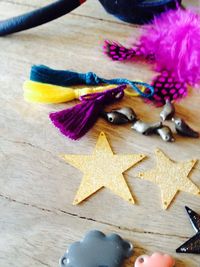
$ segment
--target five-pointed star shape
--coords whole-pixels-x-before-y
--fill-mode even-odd
[[[81,183],[73,203],[74,205],[78,204],[96,192],[103,187],[109,188],[109,189],[122,198],[127,201],[134,203],[134,200],[129,189],[122,173],[143,159],[145,156],[141,154],[119,155],[114,155],[104,133],[101,132],[98,139],[95,149],[91,155],[63,155],[64,160],[78,169],[84,173],[84,176]]]
[[[167,157],[165,155],[161,150],[157,149],[155,153],[156,153],[157,164],[156,168],[149,171],[143,173],[139,173],[139,177],[142,179],[148,180],[155,183],[159,186],[161,190],[161,194],[163,209],[167,209],[173,199],[178,191],[183,191],[194,194],[198,194],[200,192],[196,185],[188,178],[188,175],[195,164],[197,160],[192,160],[185,162],[175,162],[171,160]]]
[[[199,215],[195,212],[189,208],[187,207],[185,207],[188,214],[190,218],[191,223],[196,232],[196,235],[195,235],[187,241],[176,250],[177,253],[187,253],[200,254],[200,215]]]

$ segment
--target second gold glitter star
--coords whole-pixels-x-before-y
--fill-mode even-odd
[[[200,190],[198,188],[188,177],[188,176],[195,164],[197,160],[191,160],[184,162],[175,162],[169,159],[161,150],[157,149],[155,153],[156,153],[157,166],[153,169],[139,174],[139,178],[150,181],[156,184],[160,187],[161,193],[162,203],[163,209],[167,209],[170,204],[178,191],[182,191],[190,193],[195,195],[199,194]]]
[[[73,203],[74,205],[78,204],[95,193],[102,188],[105,187],[109,189],[114,193],[130,203],[134,204],[134,200],[122,173],[134,165],[142,160],[145,156],[141,154],[115,155],[113,153],[105,135],[103,132],[101,132],[96,145],[95,149],[91,155],[63,155],[64,160],[78,169],[84,173],[84,175],[81,183]]]

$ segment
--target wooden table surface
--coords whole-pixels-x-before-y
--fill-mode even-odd
[[[165,252],[174,256],[177,261],[176,267],[200,267],[200,256],[175,254],[175,249],[195,233],[184,210],[185,204],[200,213],[200,197],[181,192],[177,196],[167,211],[161,209],[160,191],[156,185],[139,179],[135,176],[139,171],[149,169],[155,165],[154,150],[159,147],[171,158],[178,161],[196,158],[200,158],[200,149],[199,140],[177,137],[176,143],[165,143],[157,137],[144,137],[132,131],[129,125],[114,127],[99,119],[94,128],[83,138],[77,142],[70,141],[61,135],[52,125],[48,117],[49,113],[75,104],[46,105],[32,104],[24,102],[22,88],[23,81],[28,78],[31,64],[44,64],[59,69],[71,69],[82,72],[93,71],[101,76],[109,78],[118,77],[124,77],[150,82],[154,73],[148,65],[134,64],[124,64],[109,61],[102,53],[101,48],[104,39],[117,40],[125,44],[131,34],[135,39],[139,34],[140,28],[120,21],[107,14],[97,1],[89,0],[86,4],[72,13],[56,21],[32,30],[0,39],[0,146],[0,267],[40,267],[44,266],[53,267],[58,266],[58,260],[63,255],[69,244],[82,238],[84,233],[91,229],[99,229],[106,233],[114,232],[131,241],[135,247],[134,258],[144,253],[150,254],[155,251]],[[72,202],[81,180],[83,174],[59,158],[59,154],[91,154],[100,131],[105,132],[115,153],[144,153],[149,157],[136,167],[131,169],[125,173],[126,180],[137,202],[135,206],[127,203],[106,189],[101,190],[82,204],[74,207]],[[194,89],[190,96],[176,105],[178,114],[185,118],[193,126],[200,130],[200,120],[199,111],[200,95]],[[24,12],[41,5],[40,1],[34,0],[0,0],[0,15],[1,19]],[[147,105],[140,99],[126,97],[120,105],[132,105],[140,118],[149,121],[158,120],[160,110]],[[191,178],[196,185],[200,187],[200,163],[198,163],[192,173]],[[197,6],[199,0],[187,1]]]

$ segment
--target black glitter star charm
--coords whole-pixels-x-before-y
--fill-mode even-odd
[[[196,235],[195,235],[187,241],[176,250],[177,253],[187,253],[200,254],[200,215],[195,212],[189,208],[187,207],[185,207],[188,214],[190,218],[191,223],[196,232]]]

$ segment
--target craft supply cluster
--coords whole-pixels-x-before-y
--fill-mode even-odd
[[[23,85],[24,100],[31,105],[35,103],[46,104],[56,104],[79,100],[79,103],[61,111],[51,112],[49,116],[50,120],[63,136],[75,141],[79,147],[79,140],[93,128],[99,119],[105,121],[111,128],[127,124],[131,126],[125,130],[131,131],[136,139],[140,135],[151,137],[156,136],[165,142],[173,142],[179,140],[180,136],[191,140],[199,138],[199,126],[192,127],[188,118],[179,115],[177,102],[190,97],[190,92],[198,87],[200,83],[200,18],[199,14],[191,10],[183,8],[181,1],[138,1],[130,1],[130,5],[125,1],[111,1],[99,0],[108,12],[127,22],[142,24],[149,23],[146,27],[141,26],[142,32],[138,38],[131,39],[128,44],[123,45],[116,41],[102,40],[102,56],[118,64],[127,62],[133,64],[140,62],[150,65],[155,75],[149,83],[138,80],[133,80],[122,77],[109,79],[98,75],[92,71],[84,73],[74,71],[53,69],[44,65],[32,65],[30,72],[30,76]],[[148,160],[148,154],[114,154],[110,145],[110,133],[105,134],[102,129],[92,154],[64,154],[60,157],[66,162],[83,173],[83,177],[72,204],[77,205],[86,200],[101,189],[106,188],[129,204],[135,204],[135,200],[123,174],[127,170],[137,164],[142,164],[143,159]],[[134,244],[115,234],[107,235],[97,230],[87,232],[82,240],[71,244],[64,255],[59,261],[60,267],[119,267],[126,266],[126,262],[134,253]],[[170,206],[178,193],[182,191],[193,195],[198,199],[200,190],[189,176],[198,159],[190,159],[183,161],[175,161],[165,154],[161,149],[157,148],[154,153],[156,163],[153,168],[140,171],[136,176],[141,180],[149,181],[160,188],[162,209],[170,211]],[[35,27],[48,22],[70,12],[87,1],[83,0],[66,1],[57,1],[43,8],[0,22],[0,36],[3,36]],[[196,234],[177,248],[171,248],[171,252],[200,254],[200,215],[184,204],[185,208]],[[156,252],[151,255],[141,255],[134,260],[134,267],[174,267],[176,263],[172,256],[160,252]],[[157,121],[148,122],[141,119],[133,103],[136,97],[142,98],[141,105],[151,105],[152,109],[157,115]],[[129,106],[123,104],[124,97],[131,99],[133,104]],[[108,108],[113,103],[119,103],[117,108]],[[52,127],[52,131],[57,130]]]

